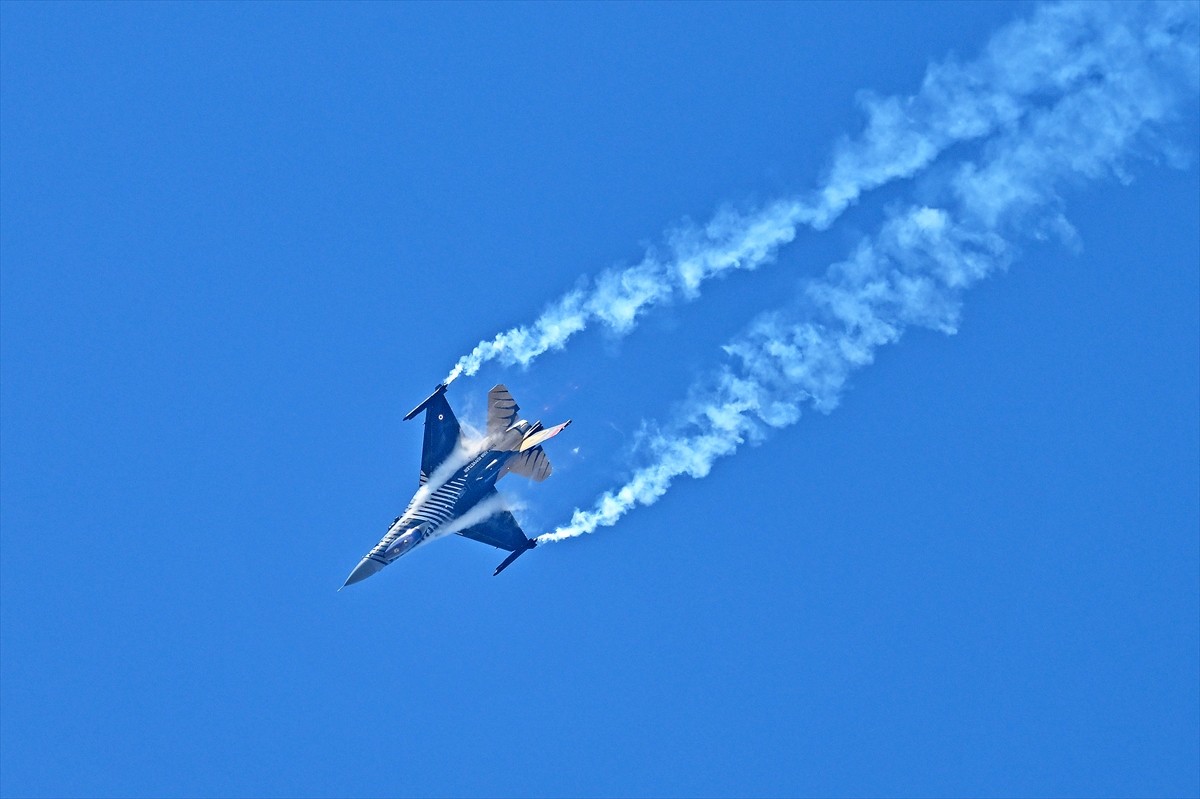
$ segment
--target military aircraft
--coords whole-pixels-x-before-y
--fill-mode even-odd
[[[459,424],[445,396],[447,384],[439,384],[432,394],[404,417],[405,422],[425,410],[424,437],[418,489],[403,514],[393,521],[384,537],[362,558],[342,587],[362,581],[427,541],[454,533],[511,552],[493,573],[497,576],[519,556],[536,545],[536,539],[528,539],[511,513],[504,509],[494,483],[511,472],[541,483],[553,470],[541,445],[567,427],[571,420],[549,428],[517,418],[519,407],[504,384],[497,385],[488,392],[487,434],[481,441],[469,442],[462,436]]]

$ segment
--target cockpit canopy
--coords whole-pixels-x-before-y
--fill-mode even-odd
[[[384,557],[390,560],[405,554],[424,539],[429,530],[430,526],[427,522],[423,522],[402,534],[388,546],[384,553]]]

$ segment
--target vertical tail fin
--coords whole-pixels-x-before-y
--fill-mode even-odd
[[[488,407],[487,430],[488,435],[494,438],[505,431],[517,421],[519,409],[518,405],[505,385],[497,384],[488,392]]]

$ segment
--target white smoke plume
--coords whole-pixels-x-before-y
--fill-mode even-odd
[[[431,496],[457,474],[460,469],[483,450],[487,442],[485,434],[469,423],[459,420],[460,434],[454,448],[444,460],[435,469],[432,474],[424,475],[424,480],[408,504],[405,514],[413,513],[422,508]]]
[[[495,494],[484,499],[457,518],[452,520],[436,532],[437,537],[455,533],[473,526],[482,522],[489,518],[506,510],[513,510],[514,508],[503,495]]]
[[[407,507],[406,513],[414,512],[421,508],[433,493],[447,482],[473,457],[481,450],[482,438],[464,428],[454,449],[420,486]]]
[[[801,207],[794,201],[781,202],[748,216],[729,210],[722,211],[702,230],[682,228],[667,236],[671,256],[661,260],[655,251],[648,252],[640,263],[631,267],[605,271],[588,286],[573,290],[550,305],[533,324],[510,329],[480,343],[456,363],[443,382],[450,383],[462,375],[473,375],[487,362],[498,359],[508,365],[527,366],[540,355],[562,347],[575,334],[597,321],[621,336],[633,329],[642,310],[682,297],[697,297],[701,282],[732,269],[753,269],[771,258],[779,247],[793,240]]]
[[[1038,39],[1063,57],[1059,61],[1087,68],[1088,80],[1077,80],[1050,105],[1028,110],[985,145],[979,160],[960,164],[945,189],[944,208],[915,205],[891,214],[875,237],[862,242],[847,260],[831,266],[823,278],[808,283],[800,300],[789,308],[761,315],[724,349],[730,360],[704,384],[695,387],[676,421],[648,441],[652,462],[636,471],[626,484],[601,496],[590,510],[575,510],[569,524],[538,538],[539,542],[563,540],[611,525],[636,506],[654,504],[680,475],[703,478],[718,458],[734,453],[741,444],[797,421],[805,404],[826,413],[836,407],[851,372],[872,362],[877,347],[896,341],[913,325],[955,333],[964,290],[1011,262],[1016,238],[1054,234],[1071,241],[1075,233],[1062,215],[1058,189],[1107,176],[1127,181],[1126,162],[1142,155],[1173,154],[1158,131],[1177,115],[1183,102],[1194,103],[1200,79],[1200,3],[1182,4],[1057,6],[1040,11],[1034,19],[1083,19],[1091,26],[1059,28],[1062,39]],[[1045,68],[1046,53],[1030,53],[1034,65],[1025,64],[1020,50],[1009,50],[1011,75],[1036,74]],[[1020,23],[999,33],[988,50],[1026,38]],[[1089,57],[1069,54],[1080,47]]]
[[[620,336],[632,330],[645,311],[657,305],[697,297],[703,282],[734,270],[753,270],[773,259],[779,248],[792,241],[800,224],[824,230],[865,192],[895,180],[915,176],[954,143],[986,137],[1019,126],[1028,115],[1116,73],[1127,74],[1149,58],[1184,58],[1173,19],[1190,14],[1186,7],[1067,2],[1041,7],[1027,20],[1013,22],[996,33],[976,60],[962,65],[952,60],[929,66],[919,91],[912,96],[879,98],[865,93],[858,98],[868,120],[861,135],[838,143],[824,185],[807,196],[781,200],[749,214],[722,209],[704,228],[682,227],[668,234],[664,256],[652,249],[634,266],[609,270],[552,303],[531,325],[514,327],[482,341],[454,365],[444,382],[475,373],[488,361],[525,366],[547,351],[561,349],[573,335],[598,322]]]

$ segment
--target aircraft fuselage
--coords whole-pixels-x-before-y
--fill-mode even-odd
[[[552,468],[540,444],[568,427],[570,420],[550,428],[517,418],[518,407],[505,386],[497,385],[489,392],[488,433],[482,440],[463,438],[459,424],[445,397],[445,383],[404,418],[408,421],[422,411],[426,412],[419,487],[401,516],[397,517],[377,544],[361,559],[342,587],[362,581],[422,544],[454,532],[511,553],[496,570],[497,575],[522,553],[536,546],[536,540],[526,536],[495,490],[495,483],[508,472],[539,482],[549,476]]]
[[[395,519],[384,536],[363,558],[344,584],[349,585],[365,579],[424,543],[454,532],[455,523],[486,499],[495,496],[495,484],[503,467],[516,452],[485,449],[435,486],[435,480],[441,476],[436,473],[415,493],[403,514]]]

